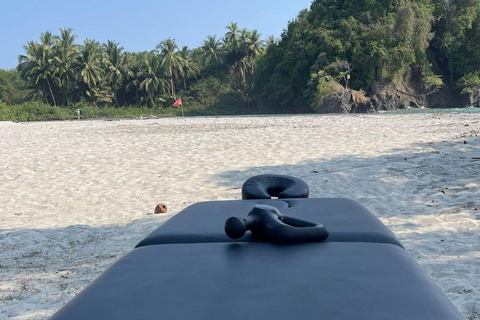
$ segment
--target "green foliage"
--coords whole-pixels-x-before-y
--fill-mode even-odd
[[[191,116],[202,116],[225,115],[230,115],[247,114],[252,113],[250,109],[246,107],[244,98],[241,93],[237,92],[229,92],[224,94],[217,97],[216,99],[212,99],[212,104],[207,107],[202,105],[195,104],[190,106],[185,110],[185,114]]]
[[[311,107],[314,110],[316,110],[317,106],[323,102],[325,98],[326,98],[339,89],[340,86],[337,81],[339,80],[327,74],[325,71],[322,70],[317,73],[311,75],[311,83],[316,83],[316,90],[314,94],[315,99],[313,101]]]
[[[82,103],[68,107],[68,108],[53,106],[37,101],[23,103],[18,105],[9,105],[0,102],[0,121],[35,121],[58,120],[68,120],[77,119],[76,109],[79,108],[81,111],[81,119],[96,118],[119,118],[148,117],[152,115],[157,116],[178,116],[179,112],[173,108],[165,109],[161,109],[160,112],[144,107],[125,107],[117,108],[111,107],[99,108],[90,104]]]
[[[423,77],[423,83],[424,87],[428,90],[433,90],[435,91],[444,84],[441,76],[433,74],[429,75],[427,75]]]
[[[218,99],[222,96],[232,91],[232,88],[226,83],[215,77],[210,77],[201,79],[192,85],[189,96],[193,99],[193,103],[203,106],[209,106],[215,104]]]
[[[46,120],[56,120],[73,118],[73,113],[70,114],[69,110],[65,108],[61,108],[48,105],[41,102],[35,101],[30,102],[26,102],[20,105],[8,105],[0,102],[0,121],[23,121]]]
[[[221,96],[220,96],[212,106],[212,108],[215,112],[215,114],[225,115],[242,114],[247,114],[252,112],[246,106],[244,98],[240,92],[230,92]]]
[[[0,70],[0,102],[4,102],[8,104],[17,104],[22,102],[24,97],[26,93],[24,87],[25,89],[25,83],[21,80],[19,75],[17,71],[13,70]]]
[[[263,109],[293,112],[305,110],[305,106],[316,106],[318,102],[330,88],[327,80],[312,81],[310,75],[323,71],[343,86],[347,86],[346,76],[350,75],[349,87],[368,91],[379,85],[398,84],[403,83],[425,91],[437,90],[446,80],[448,85],[456,84],[459,79],[466,74],[480,70],[480,0],[416,0],[405,0],[399,1],[381,0],[338,1],[334,0],[318,0],[313,2],[310,9],[300,12],[297,18],[290,22],[280,41],[269,45],[266,54],[258,60],[259,67],[254,78],[254,95],[259,106]],[[332,66],[340,62],[348,63],[351,68],[332,72]]]
[[[474,72],[463,76],[463,77],[459,79],[458,83],[458,87],[462,88],[461,94],[468,94],[472,93],[477,90],[480,90],[480,77],[478,72]]]
[[[303,10],[290,22],[279,40],[271,37],[265,42],[257,31],[241,28],[235,23],[226,26],[226,33],[222,37],[208,36],[198,49],[178,48],[175,39],[169,38],[160,42],[156,49],[149,52],[126,52],[120,44],[110,40],[103,44],[87,39],[80,45],[75,43],[76,37],[71,29],[60,29],[58,35],[45,31],[37,41],[30,41],[24,46],[25,54],[20,56],[17,71],[0,71],[0,100],[9,104],[20,104],[20,96],[32,101],[41,101],[45,104],[34,111],[31,106],[2,107],[9,119],[36,117],[39,109],[50,117],[65,117],[60,109],[48,109],[45,105],[71,108],[82,103],[88,116],[138,115],[130,107],[137,108],[144,113],[179,114],[179,110],[171,108],[171,104],[179,95],[183,98],[186,114],[226,114],[254,112],[311,112],[328,95],[342,87],[368,91],[380,86],[400,84],[413,87],[421,94],[427,95],[445,85],[461,87],[464,93],[470,93],[479,88],[477,82],[480,65],[480,0],[361,0],[355,1],[315,0],[309,9]]]
[[[431,44],[431,48],[435,54],[436,61],[441,69],[447,74],[451,83],[455,83],[466,74],[480,70],[480,56],[478,53],[480,49],[480,0],[452,0],[448,1],[442,0],[433,0],[435,7],[435,22],[433,26],[433,30],[436,35]]]
[[[108,116],[112,107],[122,109],[110,115],[121,116],[126,106],[133,106],[140,108],[163,109],[168,110],[179,95],[183,97],[186,112],[208,113],[207,108],[221,112],[235,113],[234,109],[238,107],[238,112],[243,112],[246,105],[251,103],[251,76],[255,71],[256,59],[265,52],[263,43],[257,30],[239,29],[236,23],[232,23],[221,41],[214,36],[209,36],[201,48],[190,50],[186,47],[179,49],[174,39],[169,38],[160,42],[156,49],[149,52],[125,52],[123,47],[117,42],[109,40],[104,45],[88,38],[80,45],[75,44],[76,37],[71,29],[60,29],[58,36],[48,32],[42,33],[38,42],[30,41],[24,46],[25,54],[19,57],[18,78],[25,81],[27,89],[26,99],[42,101],[45,105],[66,107],[70,108],[84,102],[87,116]],[[4,89],[1,98],[10,103],[19,103],[11,92]],[[17,109],[23,114],[32,114],[31,110],[25,106],[9,110],[10,113]],[[49,116],[63,119],[64,115],[57,115],[51,112]],[[227,103],[232,103],[229,107],[221,107]],[[43,104],[41,110],[48,113]],[[34,120],[38,116],[27,116]],[[19,117],[11,115],[12,120]],[[8,95],[9,99],[3,98]]]

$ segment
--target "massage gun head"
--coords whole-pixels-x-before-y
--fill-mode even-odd
[[[230,238],[234,239],[238,239],[242,237],[245,233],[247,229],[246,223],[244,219],[240,219],[236,217],[231,217],[225,222],[225,226],[224,228],[226,233]]]

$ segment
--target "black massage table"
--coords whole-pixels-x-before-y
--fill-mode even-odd
[[[314,319],[337,320],[351,319],[366,320],[447,320],[464,319],[447,298],[408,254],[390,230],[360,204],[347,199],[307,199],[308,191],[302,183],[289,177],[266,175],[252,178],[245,183],[242,193],[245,200],[207,202],[195,204],[185,209],[139,243],[134,250],[119,260],[71,301],[55,314],[51,319],[230,319]],[[238,239],[230,239],[224,232],[225,221],[232,216],[243,217],[254,208],[278,210],[284,215],[323,224],[329,234],[325,241],[283,244],[269,241],[255,230],[255,236],[249,233]],[[266,195],[255,194],[251,181],[261,182],[258,188],[264,190]],[[294,188],[293,192],[281,194],[289,186]],[[265,199],[272,195],[279,196],[277,200]]]
[[[264,241],[249,234],[240,239],[231,239],[224,232],[225,221],[232,216],[245,216],[256,204],[263,204],[275,207],[284,214],[307,220],[321,222],[328,228],[329,236],[324,242],[366,242],[387,243],[402,246],[400,242],[384,224],[364,207],[358,203],[348,199],[337,198],[327,199],[319,198],[315,199],[242,200],[234,201],[217,201],[196,203],[183,210],[137,244],[137,247],[158,244],[192,243],[229,242],[253,242]]]

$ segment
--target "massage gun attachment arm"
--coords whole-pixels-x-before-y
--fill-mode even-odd
[[[251,230],[253,235],[262,238],[266,238],[273,242],[284,243],[316,242],[325,240],[328,236],[328,232],[323,225],[282,215],[275,207],[264,205],[255,205],[244,220],[236,217],[232,217],[227,220],[225,224],[225,232],[230,238],[237,239],[241,238],[247,230]]]

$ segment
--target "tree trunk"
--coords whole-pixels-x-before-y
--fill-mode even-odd
[[[70,99],[68,89],[69,89],[68,84],[68,75],[65,80],[65,88],[67,100],[67,106],[70,106]]]
[[[113,92],[115,103],[118,109],[119,105],[117,98],[117,89],[116,85],[114,85],[113,90],[115,92]]]
[[[172,73],[170,78],[171,86],[171,92],[172,96],[175,96],[175,89],[173,79],[173,73]]]
[[[56,106],[56,102],[53,92],[51,88],[50,83],[47,77],[46,81],[47,79],[47,82],[50,92],[51,95],[54,103],[54,106]]]
[[[41,90],[44,97],[45,102],[46,104],[50,104],[48,100],[48,96],[46,92],[45,88],[44,89],[43,86]]]
[[[242,84],[242,92],[244,91],[245,87],[246,79],[245,74],[246,72],[244,68],[242,67],[240,67],[241,78]]]
[[[126,89],[122,88],[122,96],[124,105],[126,105],[127,104],[125,94],[125,90]]]

